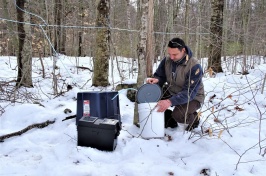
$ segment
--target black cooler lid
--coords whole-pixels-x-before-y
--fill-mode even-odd
[[[115,119],[107,119],[109,118],[100,119],[96,117],[88,117],[84,116],[79,120],[78,125],[79,129],[81,127],[94,128],[110,130],[114,130],[121,131],[120,124],[119,120]]]
[[[159,85],[155,84],[145,84],[143,85],[138,89],[137,94],[137,102],[140,103],[145,103],[156,102],[160,100],[162,93],[162,91]]]

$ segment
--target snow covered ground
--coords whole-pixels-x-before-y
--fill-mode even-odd
[[[156,175],[195,176],[199,175],[224,176],[234,175],[239,176],[263,176],[266,172],[265,162],[266,142],[266,113],[266,88],[262,92],[262,85],[266,70],[266,64],[255,65],[247,75],[233,74],[228,70],[213,77],[207,75],[203,78],[206,94],[205,103],[201,110],[201,121],[200,126],[192,132],[182,132],[177,129],[165,129],[166,138],[162,139],[155,139],[145,140],[138,136],[141,130],[132,124],[133,120],[134,104],[127,99],[125,90],[119,93],[120,110],[123,126],[117,142],[117,147],[113,152],[101,151],[94,148],[77,146],[77,131],[75,119],[62,121],[65,117],[76,114],[76,103],[77,93],[83,91],[99,91],[114,90],[113,84],[107,88],[97,88],[91,86],[92,73],[87,69],[75,69],[76,60],[82,66],[92,69],[92,62],[90,58],[78,58],[61,56],[57,62],[58,67],[59,91],[66,91],[66,85],[76,83],[73,89],[58,96],[53,96],[52,81],[52,58],[44,58],[45,78],[42,78],[42,68],[39,58],[33,59],[33,75],[34,89],[20,88],[20,96],[12,97],[12,86],[15,82],[10,82],[9,86],[2,83],[16,79],[17,70],[15,57],[0,57],[1,68],[0,73],[1,88],[0,117],[0,136],[21,130],[31,124],[43,122],[47,120],[55,120],[55,123],[41,129],[35,128],[21,135],[7,139],[0,143],[0,175],[23,175],[32,176],[36,175],[55,176],[59,175],[70,176],[115,176]],[[136,82],[136,74],[128,76],[128,72],[130,65],[124,62],[130,62],[129,59],[119,58],[120,62],[121,74],[131,82]],[[111,66],[110,73],[110,83],[117,84],[121,81],[116,66]],[[65,114],[63,109],[70,108],[72,113]],[[3,95],[3,91],[9,92],[9,96]],[[16,102],[6,101],[7,98]]]

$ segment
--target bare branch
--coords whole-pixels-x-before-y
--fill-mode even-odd
[[[49,125],[54,123],[56,121],[54,120],[52,121],[48,120],[47,121],[40,123],[33,124],[19,131],[12,133],[0,136],[0,142],[4,142],[4,140],[15,136],[19,136],[34,128],[43,128]]]

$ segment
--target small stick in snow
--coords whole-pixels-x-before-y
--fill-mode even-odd
[[[72,115],[70,116],[69,116],[62,120],[63,121],[75,118],[76,116],[77,115]]]

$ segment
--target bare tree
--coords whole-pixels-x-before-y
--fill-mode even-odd
[[[223,72],[221,64],[221,58],[222,42],[223,22],[223,16],[224,0],[212,0],[211,2],[212,12],[210,28],[210,33],[211,31],[210,38],[210,47],[208,63],[208,67],[213,69],[212,70],[215,72]]]
[[[154,5],[153,0],[149,0],[148,3],[148,16],[147,21],[148,19],[147,26],[147,44],[146,59],[146,66],[147,76],[150,77],[153,75],[153,67],[155,54],[154,53],[155,51],[154,46],[155,48],[154,41],[154,22]]]
[[[96,22],[98,27],[102,27],[97,31],[96,44],[96,50],[94,58],[94,72],[92,85],[95,86],[101,86],[105,87],[110,84],[109,83],[108,79],[110,50],[110,33],[109,22],[110,4],[110,0],[100,0],[97,8],[98,12],[97,18],[97,22]]]
[[[81,22],[82,26],[84,25],[84,21],[85,13],[84,4],[82,0],[79,0],[79,14],[78,18],[80,19],[80,24]],[[82,55],[82,47],[83,39],[82,41],[83,35],[83,31],[84,33],[83,29],[80,29],[78,32],[78,56],[81,57]]]
[[[60,35],[60,41],[61,41],[59,46],[60,50],[60,53],[65,54],[66,54],[66,28],[64,27],[62,27]],[[67,11],[67,1],[62,1],[62,5],[61,20],[61,25],[65,25],[66,24],[66,20],[67,16],[71,11],[72,10]]]
[[[55,0],[54,13],[54,23],[58,26],[55,26],[54,33],[54,49],[58,52],[60,53],[61,47],[60,49],[61,44],[62,40],[61,42],[61,33],[62,29],[61,27],[61,23],[62,15],[61,17],[62,11],[62,4],[61,0]]]
[[[129,30],[132,28],[131,19],[131,13],[130,8],[131,10],[130,0],[127,0],[127,7],[126,5],[127,9],[127,26]],[[130,56],[132,57],[134,56],[133,49],[133,37],[131,32],[128,33],[129,35],[130,51]],[[134,59],[131,59],[132,63],[131,61],[131,71],[129,73],[129,78],[131,73],[132,73],[132,77],[133,77],[133,73]]]
[[[146,59],[147,45],[147,35],[148,17],[148,1],[150,0],[139,0],[138,3],[139,10],[138,12],[141,19],[140,29],[139,42],[137,52],[138,50],[138,69],[137,86],[140,87],[144,82],[147,77],[146,68],[146,63],[147,63],[145,59]],[[135,102],[134,115],[133,124],[138,125],[138,109],[137,102]]]
[[[138,46],[138,68],[139,68],[137,81],[137,85],[140,86],[143,84],[147,76],[146,69],[146,62],[147,46],[147,35],[148,17],[148,4],[149,0],[143,0],[140,2],[141,12],[141,20],[140,33],[140,37],[139,35],[140,40]]]
[[[241,0],[241,29],[240,42],[242,49],[242,53],[244,56],[243,61],[242,74],[244,74],[248,73],[247,62],[247,55],[250,54],[250,51],[248,51],[251,47],[250,48],[249,34],[248,36],[249,28],[251,9],[251,1],[249,0]]]
[[[31,26],[29,25],[30,19],[30,14],[25,12],[24,9],[28,9],[26,8],[30,6],[28,0],[19,0],[21,1],[17,1],[17,20],[22,23],[17,23],[18,29],[18,36],[19,40],[18,51],[17,59],[18,65],[18,72],[16,84],[17,87],[25,86],[26,87],[33,87],[32,78],[32,54],[31,33]]]
[[[190,6],[190,0],[186,0],[185,5],[186,9],[185,7],[185,43],[189,43],[189,12],[190,8],[189,10]]]

